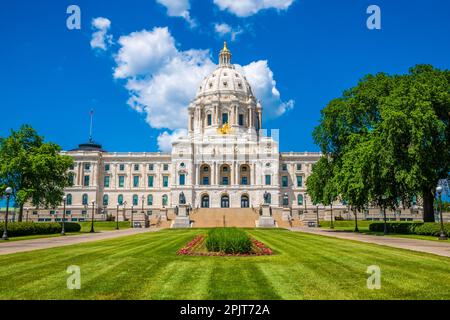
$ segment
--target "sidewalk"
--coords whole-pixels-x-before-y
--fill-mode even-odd
[[[294,231],[326,236],[342,239],[352,240],[398,248],[439,255],[441,256],[450,257],[450,243],[446,242],[441,242],[435,241],[393,237],[385,236],[368,235],[350,232],[303,227],[295,227],[290,229],[290,230]]]
[[[134,229],[130,228],[130,229],[107,231],[96,233],[84,233],[79,235],[75,235],[56,237],[42,238],[29,240],[13,241],[10,242],[6,241],[0,241],[0,255],[44,249],[51,248],[95,241],[115,238],[125,236],[149,232],[157,231],[161,229],[138,228]]]

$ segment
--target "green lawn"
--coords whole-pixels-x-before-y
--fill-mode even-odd
[[[434,241],[443,242],[443,240],[439,240],[436,236],[423,235],[411,234],[401,234],[389,233],[388,236],[393,237],[404,238],[408,238],[422,240],[429,240]],[[354,221],[334,221],[334,230],[343,231],[354,232],[355,225]],[[359,233],[371,235],[375,235],[384,236],[384,232],[375,232],[369,231],[369,225],[374,221],[358,221],[358,225]],[[324,229],[330,229],[330,221],[321,221],[321,227]],[[447,242],[450,243],[450,239],[448,239]]]
[[[195,236],[206,231],[201,229],[165,230],[84,244],[17,254],[0,256],[0,299],[450,299],[450,262],[449,258],[351,241],[281,230],[263,230],[247,229],[249,233],[276,251],[275,255],[255,257],[219,257],[177,256],[176,252]],[[81,266],[81,290],[67,290],[66,285],[66,268],[71,265]],[[379,265],[382,274],[380,290],[369,290],[366,286],[368,275],[366,271],[369,265]]]

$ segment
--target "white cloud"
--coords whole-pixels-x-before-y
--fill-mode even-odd
[[[190,101],[194,98],[201,80],[212,72],[216,66],[211,60],[209,50],[201,50],[193,49],[185,51],[181,51],[176,48],[174,39],[167,28],[155,28],[150,31],[144,30],[123,36],[119,39],[120,48],[115,57],[117,65],[114,71],[114,78],[126,80],[125,88],[129,91],[130,97],[128,101],[129,106],[138,112],[145,114],[147,123],[153,128],[175,130],[172,134],[166,131],[158,137],[158,144],[161,150],[168,151],[170,138],[180,136],[180,130],[186,130],[188,119],[187,108]],[[277,89],[272,72],[268,66],[267,61],[257,61],[243,67],[238,66],[246,76],[256,97],[261,100],[264,112],[269,118],[279,116],[293,107],[293,101],[283,102]]]
[[[157,0],[158,3],[164,6],[167,10],[167,14],[172,17],[181,17],[185,19],[189,24],[192,28],[196,26],[196,22],[190,16],[190,0]]]
[[[235,29],[233,28],[229,25],[225,23],[216,23],[214,26],[215,32],[222,37],[224,37],[230,35],[231,41],[234,41],[238,35],[242,33],[243,31],[244,30],[240,27],[239,27]]]
[[[186,137],[188,133],[186,129],[178,129],[176,130],[175,130],[171,133],[165,131],[159,135],[157,139],[159,150],[163,152],[170,152],[172,149],[172,143],[180,138]]]
[[[246,17],[258,13],[260,10],[273,8],[279,10],[287,10],[294,0],[238,0],[240,1],[232,0],[214,0],[214,3],[222,10],[227,10],[237,16],[242,17]]]
[[[237,66],[245,75],[251,86],[255,97],[260,100],[264,111],[264,115],[268,118],[274,118],[282,115],[293,108],[295,103],[292,99],[284,103],[281,99],[280,93],[276,87],[276,82],[273,77],[273,73],[269,67],[267,60],[260,60],[251,63],[245,66]]]
[[[111,22],[108,18],[99,17],[92,20],[92,29],[96,31],[92,34],[92,38],[90,44],[92,49],[97,49],[106,50],[112,43],[112,36],[107,33],[111,26]]]

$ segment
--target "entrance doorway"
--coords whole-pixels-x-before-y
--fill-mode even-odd
[[[203,197],[202,195],[201,206],[203,208],[209,208],[209,197],[208,195],[204,195]]]
[[[221,198],[221,208],[229,208],[229,196],[227,195],[223,195]]]
[[[249,208],[249,199],[247,195],[242,195],[241,200],[241,208]]]

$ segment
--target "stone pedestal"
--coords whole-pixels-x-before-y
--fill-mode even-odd
[[[191,226],[190,219],[187,213],[187,210],[188,206],[186,205],[179,205],[178,212],[178,214],[174,221],[172,225],[172,228],[188,228]]]
[[[292,217],[290,208],[283,208],[282,215],[282,221],[288,221],[292,220]]]
[[[262,205],[262,214],[259,219],[258,222],[258,227],[263,227],[267,228],[276,227],[275,222],[275,221],[272,216],[271,213],[270,205]]]
[[[168,220],[167,215],[167,209],[165,208],[161,209],[160,209],[159,213],[161,218],[161,221],[166,221]]]

